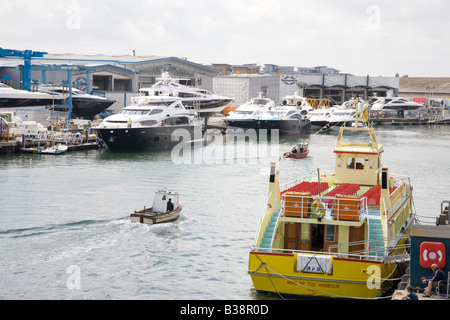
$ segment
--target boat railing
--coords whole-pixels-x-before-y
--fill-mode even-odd
[[[338,194],[334,196],[324,196],[316,195],[312,196],[308,193],[296,192],[289,192],[282,195],[283,213],[284,217],[316,218],[318,217],[327,219],[353,221],[363,221],[368,215],[367,197],[360,197],[343,195]]]
[[[267,209],[270,197],[271,197],[272,193],[271,192],[264,203],[264,207],[263,208],[259,219],[258,228],[256,232],[254,243],[255,243],[255,247],[257,245],[260,232],[262,227],[265,214],[267,211]]]
[[[410,237],[407,235],[402,235],[402,236],[364,240],[352,242],[330,245],[328,248],[329,253],[333,255],[353,257],[359,257],[359,259],[374,259],[378,261],[391,262],[407,261],[410,257],[410,250],[411,246],[409,241],[405,241]],[[364,249],[352,250],[352,248],[360,248],[364,246]],[[386,248],[385,243],[392,244]]]
[[[37,136],[38,141],[39,140],[47,140],[47,141],[63,143],[68,144],[79,144],[83,143],[83,139],[84,139],[83,135],[79,133],[66,132],[50,131],[46,130],[44,131],[40,131]]]
[[[337,258],[361,260],[368,260],[389,263],[409,261],[410,257],[410,250],[411,246],[408,240],[401,244],[399,244],[399,237],[393,239],[385,239],[385,238],[365,240],[339,244],[329,246],[328,251],[316,251],[300,250],[277,248],[271,248],[271,253],[283,254],[287,254],[291,255],[295,254],[318,255],[326,255],[333,256],[333,258]],[[384,243],[385,241],[390,242],[395,242],[396,245],[388,248],[387,253],[386,254],[384,246],[377,246],[377,243]],[[264,248],[253,247],[253,251],[259,252],[268,249]],[[364,249],[360,249],[352,250],[352,248],[359,248],[364,246]],[[402,236],[401,239],[404,239],[409,236]]]

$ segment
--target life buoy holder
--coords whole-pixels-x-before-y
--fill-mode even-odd
[[[445,267],[446,257],[445,258],[446,249],[444,244],[440,242],[422,242],[420,246],[420,263],[421,267],[426,268],[431,268],[431,264],[437,264],[440,269],[442,269]]]
[[[315,199],[311,206],[311,211],[314,218],[320,219],[324,217],[326,212],[324,204],[318,199]]]

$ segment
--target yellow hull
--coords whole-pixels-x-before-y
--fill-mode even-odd
[[[262,292],[267,292],[278,293],[282,295],[289,295],[310,296],[336,298],[375,299],[383,294],[392,284],[391,280],[381,280],[394,277],[397,273],[397,263],[383,263],[376,261],[354,259],[336,258],[332,258],[332,273],[328,274],[297,271],[296,264],[297,262],[296,255],[292,254],[262,253],[263,252],[250,252],[249,267],[249,273],[252,279],[255,290]]]

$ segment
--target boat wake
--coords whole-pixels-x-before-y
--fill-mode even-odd
[[[90,226],[95,227],[112,223],[123,222],[128,218],[126,217],[120,217],[122,218],[109,219],[95,220],[91,219],[71,222],[59,224],[53,224],[45,226],[25,228],[15,229],[6,230],[0,231],[0,237],[4,236],[8,236],[12,238],[33,237],[31,236],[47,235],[53,233],[64,231],[85,229]]]

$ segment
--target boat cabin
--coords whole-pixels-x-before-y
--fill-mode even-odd
[[[167,203],[171,198],[171,202],[174,204],[174,208],[176,208],[178,204],[179,194],[176,192],[173,193],[164,189],[155,192],[155,195],[153,204],[152,208],[153,208],[152,212],[157,213],[165,213],[167,208]]]

